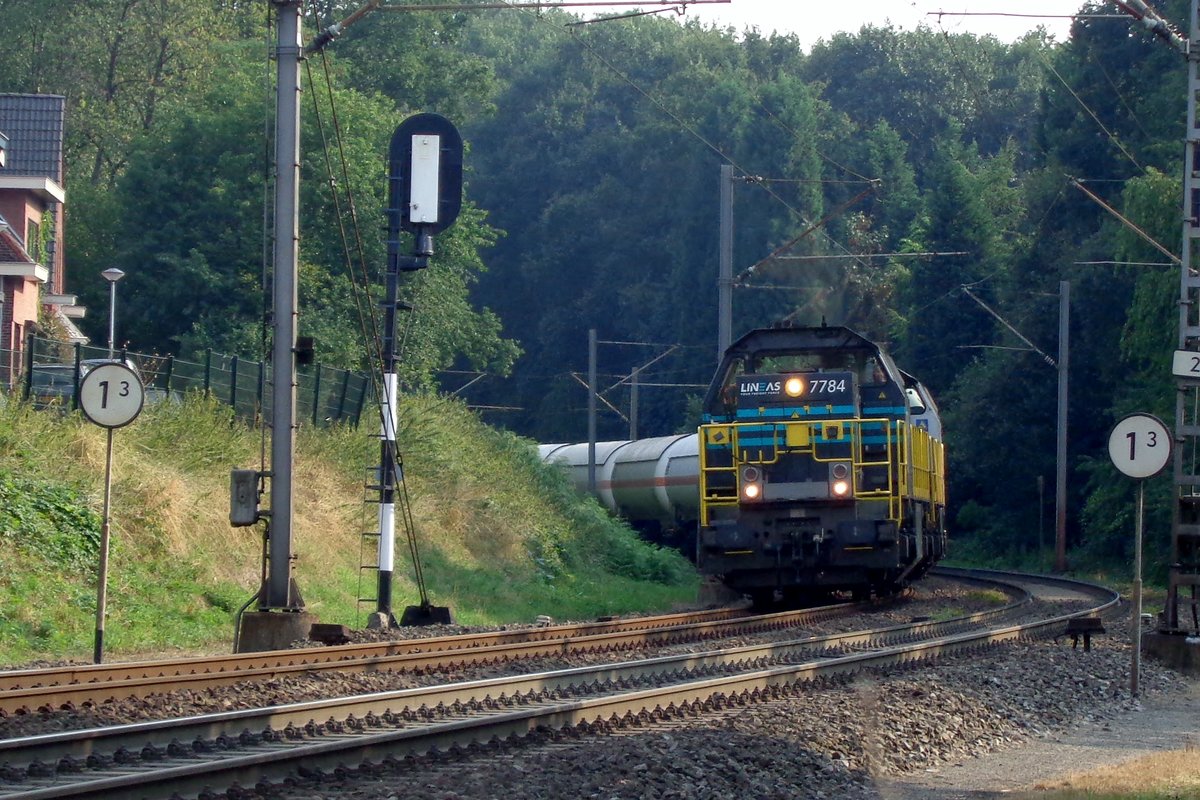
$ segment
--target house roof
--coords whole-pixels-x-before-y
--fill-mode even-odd
[[[48,178],[60,186],[63,182],[63,167],[62,160],[65,108],[65,97],[58,95],[40,95],[0,93],[0,131],[8,137],[6,165],[0,168],[0,177],[33,177]]]
[[[27,252],[20,237],[2,216],[0,216],[0,263],[35,263]]]

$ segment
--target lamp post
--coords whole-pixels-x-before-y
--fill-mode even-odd
[[[116,292],[116,283],[125,276],[125,272],[114,266],[102,271],[101,275],[109,282],[110,288],[110,299],[109,320],[108,341],[109,359],[114,358],[115,354],[114,344],[115,340],[115,314]]]

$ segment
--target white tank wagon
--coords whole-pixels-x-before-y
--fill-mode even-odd
[[[626,519],[651,540],[664,544],[685,545],[691,550],[699,507],[699,470],[696,433],[635,440],[597,442],[595,448],[596,495],[605,507]],[[588,492],[588,443],[539,445],[539,456],[544,462],[565,465],[576,489]]]

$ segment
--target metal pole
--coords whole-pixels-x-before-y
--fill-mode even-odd
[[[1131,680],[1130,687],[1131,695],[1135,697],[1139,695],[1142,599],[1142,551],[1144,520],[1144,481],[1138,481],[1138,493],[1137,497],[1134,564],[1134,576],[1132,592],[1132,644]]]
[[[295,448],[296,406],[295,355],[297,311],[297,292],[300,84],[301,31],[300,0],[272,0],[278,11],[277,86],[275,153],[275,207],[274,218],[272,387],[269,569],[266,589],[261,596],[260,609],[303,609],[303,602],[292,594],[293,461]]]
[[[113,454],[113,428],[107,428],[106,462],[104,483],[103,516],[101,535],[95,631],[94,646],[94,664],[102,663],[104,647],[108,563],[110,544],[111,497],[111,485]]]
[[[108,335],[108,359],[113,360],[115,353],[115,316],[116,294],[116,283],[124,277],[125,273],[117,267],[112,267],[102,270],[101,274],[110,284],[110,301]]]
[[[1044,569],[1044,512],[1045,508],[1044,499],[1045,481],[1043,475],[1037,475],[1037,487],[1039,500],[1038,507],[1038,541],[1037,558],[1038,570]]]
[[[639,378],[640,368],[634,368],[631,374],[630,389],[629,440],[636,440],[638,437],[638,415],[639,393]]]
[[[733,247],[733,167],[727,163],[720,166],[720,227],[718,295],[718,347],[717,360],[718,366],[731,343],[732,317]]]
[[[1060,281],[1058,375],[1057,425],[1056,444],[1056,538],[1055,571],[1062,572],[1067,570],[1066,543],[1067,467],[1068,413],[1069,334],[1070,282]]]
[[[321,377],[321,365],[318,363],[315,370],[314,383],[312,398],[312,423],[314,427],[319,424]]]
[[[1178,634],[1196,634],[1182,610],[1190,604],[1179,594],[1188,587],[1195,592],[1200,579],[1196,565],[1200,556],[1196,538],[1188,532],[1198,522],[1195,501],[1198,468],[1194,453],[1199,440],[1196,433],[1196,405],[1200,395],[1200,387],[1180,380],[1177,384],[1174,434],[1179,439],[1173,455],[1174,486],[1170,560],[1168,570],[1168,589],[1160,632]],[[1191,3],[1187,53],[1188,73],[1182,207],[1182,240],[1178,311],[1178,349],[1200,351],[1200,322],[1196,316],[1200,307],[1200,277],[1194,269],[1196,243],[1200,236],[1200,224],[1194,206],[1200,187],[1200,114],[1197,107],[1200,93],[1200,0]]]
[[[596,494],[596,450],[597,428],[596,422],[597,364],[597,332],[595,328],[590,328],[588,336],[588,403],[587,407],[588,423],[588,457],[587,482],[589,493]]]
[[[110,281],[110,306],[109,319],[108,342],[108,359],[113,359],[114,355],[115,327],[116,281]]]

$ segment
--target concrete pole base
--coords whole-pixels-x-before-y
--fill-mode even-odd
[[[317,615],[306,612],[288,612],[269,611],[265,612],[248,612],[243,615],[236,647],[238,652],[256,652],[289,649],[294,642],[308,639],[311,628],[317,621]]]
[[[374,612],[368,616],[366,624],[367,629],[372,630],[388,629],[395,626],[390,614],[383,612]]]
[[[1200,675],[1200,638],[1181,635],[1167,634],[1155,631],[1142,635],[1142,653],[1153,657],[1172,669],[1190,675]]]

